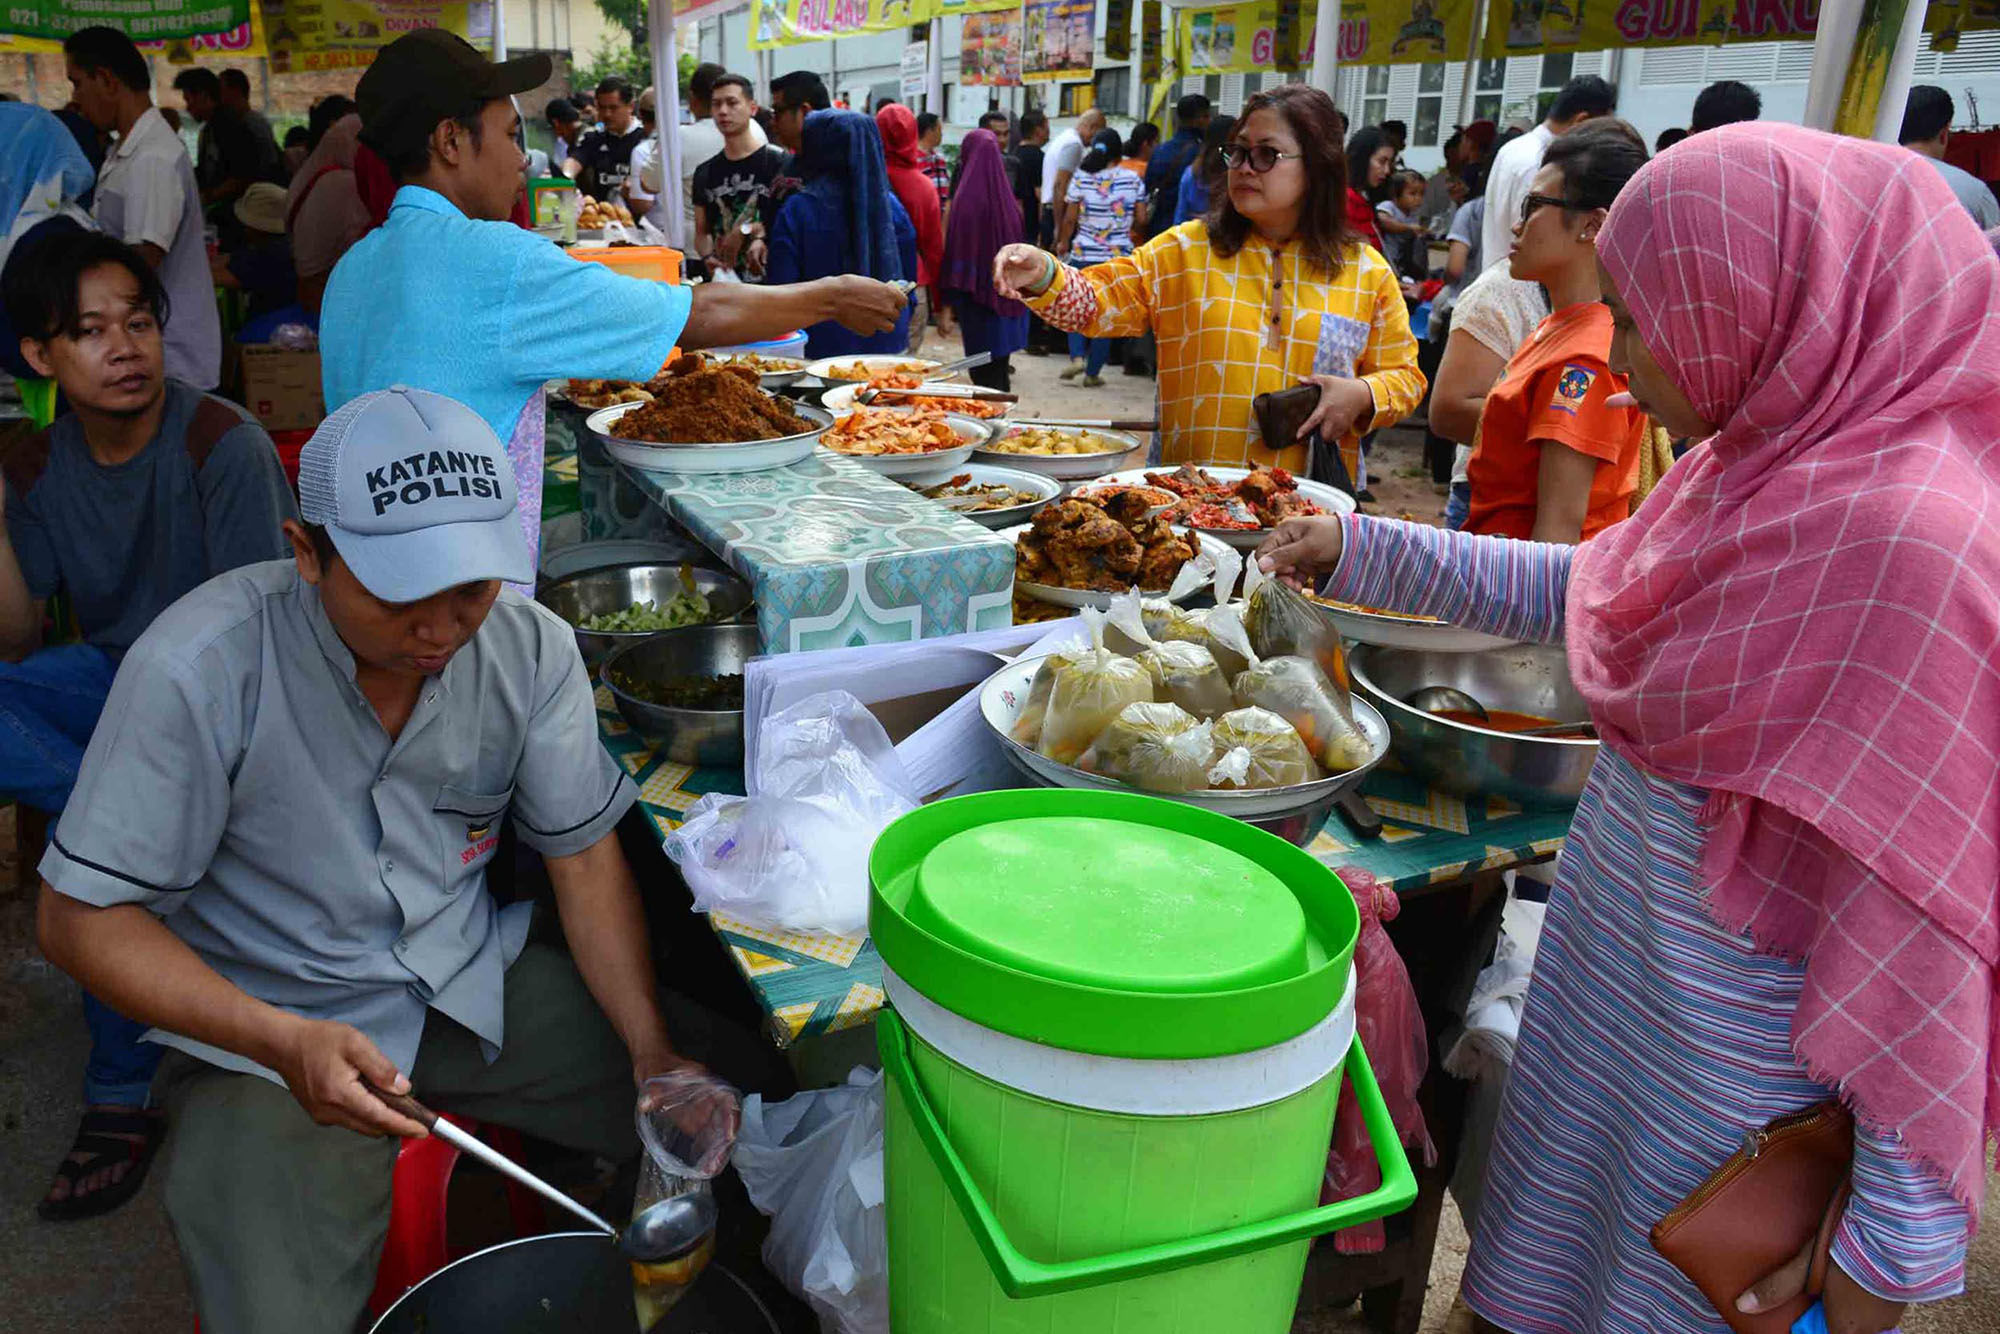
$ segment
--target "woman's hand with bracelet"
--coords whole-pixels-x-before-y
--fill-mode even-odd
[[[993,278],[995,286],[1003,296],[1018,300],[1039,296],[1046,292],[1054,281],[1058,266],[1055,258],[1037,247],[1023,243],[1012,243],[1000,249],[995,258]]]

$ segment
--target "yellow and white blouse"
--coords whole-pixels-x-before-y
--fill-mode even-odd
[[[1303,443],[1275,454],[1264,447],[1250,407],[1255,395],[1291,387],[1308,374],[1352,375],[1370,384],[1377,411],[1339,441],[1351,475],[1359,477],[1359,435],[1395,424],[1416,408],[1426,389],[1398,280],[1383,256],[1364,243],[1349,244],[1336,277],[1304,260],[1296,243],[1276,248],[1252,236],[1235,256],[1224,259],[1212,249],[1205,224],[1196,220],[1156,236],[1133,254],[1083,269],[1059,268],[1049,290],[1026,304],[1055,327],[1095,337],[1157,335],[1163,462],[1210,462],[1237,467],[1263,462],[1303,473],[1307,460]],[[1281,281],[1276,339],[1271,338],[1273,272]]]

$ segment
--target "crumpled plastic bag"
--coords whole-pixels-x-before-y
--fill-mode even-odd
[[[1399,914],[1400,901],[1393,890],[1378,887],[1372,874],[1350,865],[1336,871],[1355,899],[1361,922],[1354,962],[1356,973],[1356,1040],[1366,1052],[1402,1144],[1429,1166],[1437,1157],[1416,1097],[1428,1066],[1428,1039],[1421,1011],[1405,964],[1382,924]],[[1351,1084],[1342,1085],[1320,1202],[1330,1203],[1363,1195],[1379,1187],[1382,1179]],[[1374,1220],[1334,1233],[1335,1250],[1344,1254],[1372,1254],[1384,1250],[1387,1237],[1381,1220]]]
[[[748,798],[710,794],[700,799],[664,846],[687,880],[697,912],[719,912],[757,926],[852,936],[866,930],[869,886],[867,864],[874,840],[886,825],[920,804],[909,777],[880,723],[853,695],[838,691],[812,696],[766,719],[759,733]]]
[[[800,1094],[773,1105],[754,1094],[746,1099],[733,1161],[754,1205],[772,1219],[762,1253],[770,1270],[818,1313],[823,1329],[836,1334],[888,1334],[888,1268],[884,1198],[884,1091],[881,1073],[855,1069],[844,1086]]]

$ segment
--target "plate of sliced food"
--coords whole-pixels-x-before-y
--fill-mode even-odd
[[[652,402],[653,395],[644,383],[629,380],[573,378],[557,382],[550,391],[551,396],[580,408],[593,411],[626,403]]]
[[[854,354],[811,361],[806,365],[806,373],[834,385],[844,382],[866,382],[878,375],[913,375],[921,378],[932,375],[943,363],[933,360],[894,354]]]
[[[704,353],[712,360],[721,364],[747,367],[758,375],[761,386],[766,389],[779,389],[790,385],[805,376],[807,363],[801,359],[742,352],[732,353]]]
[[[1005,416],[1013,404],[970,396],[966,387],[939,381],[927,382],[921,374],[905,373],[879,373],[864,381],[838,384],[825,392],[821,399],[823,405],[838,416],[860,407],[859,396],[870,389],[895,391],[877,398],[868,406],[907,410],[931,409],[981,419],[992,419]],[[928,389],[944,392],[924,392]]]
[[[1000,531],[1016,545],[1016,592],[1070,608],[1108,607],[1113,597],[1136,587],[1146,596],[1184,602],[1214,580],[1217,559],[1228,549],[1211,537],[1175,529],[1163,515],[1138,502],[1115,499],[1104,505],[1072,497],[1041,507],[1029,523]]]
[[[1253,550],[1284,518],[1351,513],[1355,508],[1354,499],[1330,486],[1298,478],[1282,468],[1183,464],[1177,468],[1132,469],[1107,475],[1097,485],[1136,485],[1171,494],[1174,521],[1210,534],[1240,550]]]
[[[907,487],[986,527],[996,529],[1015,527],[1029,520],[1038,509],[1061,494],[1060,482],[1032,472],[967,463],[941,482],[903,482]]]
[[[987,434],[986,424],[965,417],[926,410],[911,412],[877,408],[859,408],[836,419],[819,441],[821,447],[883,475],[903,481],[938,481],[949,477],[964,465]]]

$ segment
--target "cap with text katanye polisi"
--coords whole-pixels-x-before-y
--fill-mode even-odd
[[[474,114],[485,101],[537,89],[552,77],[552,61],[542,52],[495,64],[458,34],[434,28],[409,32],[382,48],[356,87],[356,101],[363,124],[361,138],[373,151],[391,160],[424,144],[440,121]]]
[[[303,519],[325,527],[337,551],[364,588],[384,602],[413,602],[465,583],[493,579],[525,585],[534,579],[533,562],[516,509],[516,484],[507,451],[485,420],[467,406],[440,394],[398,386],[362,395],[340,408],[322,423],[300,454],[299,491]]]

